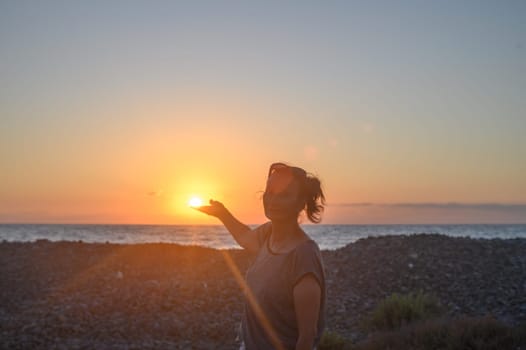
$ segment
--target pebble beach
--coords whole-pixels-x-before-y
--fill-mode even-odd
[[[0,242],[0,349],[234,349],[238,348],[237,329],[243,310],[243,299],[238,277],[244,275],[254,256],[238,249],[225,250],[165,243],[131,244],[38,241],[34,242]],[[435,295],[446,308],[451,316],[460,315],[478,316],[491,315],[508,324],[526,322],[526,239],[485,239],[457,238],[434,234],[418,234],[405,236],[390,236],[361,239],[340,249],[323,251],[327,283],[327,328],[355,341],[367,336],[362,326],[378,302],[393,293],[408,293],[420,290]]]

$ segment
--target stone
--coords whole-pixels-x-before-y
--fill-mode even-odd
[[[204,347],[214,344],[217,349],[236,348],[234,333],[229,331],[237,326],[243,313],[243,296],[221,253],[216,250],[165,244],[140,244],[128,246],[69,242],[41,242],[35,251],[36,243],[7,243],[0,243],[0,320],[3,326],[0,335],[0,348],[11,348],[27,343],[26,348],[54,348],[55,338],[69,348],[99,348],[158,349]],[[366,334],[359,326],[382,299],[394,293],[408,293],[422,290],[436,295],[451,314],[479,315],[488,311],[510,322],[517,322],[526,318],[526,305],[523,292],[526,288],[526,240],[478,240],[422,234],[408,237],[390,236],[363,239],[335,251],[322,251],[327,274],[327,325],[353,340],[362,339]],[[228,252],[243,276],[253,257],[244,252],[234,250]]]

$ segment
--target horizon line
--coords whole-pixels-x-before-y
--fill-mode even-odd
[[[409,223],[322,223],[301,222],[300,225],[317,226],[459,226],[482,225],[497,225],[501,226],[526,225],[526,221],[522,222],[513,222],[509,223],[503,222],[481,222],[459,223]],[[221,223],[215,224],[170,223],[164,223],[160,224],[152,223],[122,223],[84,222],[0,222],[0,225],[79,225],[86,226],[90,225],[99,226],[127,226],[125,225],[134,226],[225,226]],[[249,223],[248,226],[258,226],[262,223]]]

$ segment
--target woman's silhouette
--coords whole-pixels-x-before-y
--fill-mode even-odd
[[[325,320],[325,278],[322,258],[318,245],[303,231],[298,222],[299,215],[304,209],[309,220],[315,223],[320,222],[325,200],[319,179],[309,174],[305,170],[282,163],[274,163],[270,167],[263,199],[265,215],[270,221],[253,230],[239,221],[218,201],[210,200],[210,205],[196,208],[204,213],[217,217],[225,226],[240,246],[256,254],[255,260],[246,273],[245,293],[246,297],[245,309],[241,324],[242,334],[242,342],[241,349],[312,349],[316,347],[323,332]]]

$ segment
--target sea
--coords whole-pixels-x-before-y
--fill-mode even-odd
[[[38,240],[65,241],[131,244],[140,243],[175,243],[185,245],[196,245],[219,249],[240,248],[227,231],[224,226],[198,225],[127,225],[75,224],[0,224],[0,241],[15,242],[29,242]],[[526,238],[526,224],[479,224],[445,225],[303,225],[302,227],[312,239],[316,241],[322,250],[334,250],[345,246],[362,238],[395,235],[409,235],[423,233],[435,233],[453,237],[468,237],[480,239],[503,239]]]

